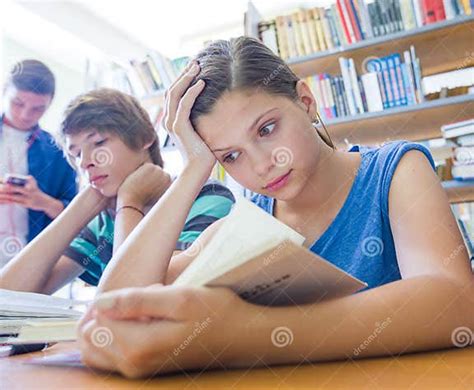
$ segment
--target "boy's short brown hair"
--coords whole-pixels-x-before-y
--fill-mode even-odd
[[[32,92],[41,95],[49,95],[54,98],[55,90],[55,77],[51,70],[43,63],[37,60],[31,59],[26,59],[16,63],[12,68],[7,76],[5,86],[14,85],[18,90]]]
[[[150,143],[149,153],[153,163],[163,168],[164,163],[159,148],[158,136],[151,122],[148,114],[134,97],[113,89],[101,88],[78,96],[70,103],[66,109],[60,131],[61,141],[63,145],[65,136],[79,133],[85,130],[92,129],[101,132],[109,132],[118,136],[131,150],[137,150]]]

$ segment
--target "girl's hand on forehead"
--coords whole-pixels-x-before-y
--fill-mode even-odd
[[[202,91],[205,85],[204,81],[200,80],[192,86],[190,86],[195,77],[199,74],[200,69],[196,61],[191,61],[182,73],[166,92],[165,97],[165,109],[163,125],[180,151],[183,158],[185,167],[193,167],[193,169],[204,169],[209,175],[216,161],[215,157],[209,148],[195,130],[192,125],[190,119],[190,113],[196,99]]]

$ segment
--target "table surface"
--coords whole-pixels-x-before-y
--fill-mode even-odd
[[[0,389],[70,389],[74,388],[89,389],[201,389],[302,389],[307,388],[330,389],[377,389],[381,388],[402,389],[474,389],[474,347],[404,355],[400,356],[308,364],[299,366],[288,366],[220,371],[211,371],[200,373],[168,375],[145,380],[128,380],[117,375],[96,373],[85,367],[56,367],[25,364],[24,360],[33,357],[45,356],[60,351],[73,350],[74,344],[63,343],[55,346],[46,351],[0,359]]]

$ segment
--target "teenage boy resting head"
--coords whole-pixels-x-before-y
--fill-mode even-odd
[[[87,185],[53,223],[19,253],[0,273],[0,288],[45,293],[50,294],[79,276],[83,281],[96,286],[103,276],[100,288],[106,290],[115,288],[146,285],[150,270],[142,267],[121,267],[118,261],[111,260],[114,254],[155,203],[161,198],[172,184],[171,176],[164,171],[157,135],[147,113],[133,97],[112,89],[98,89],[79,96],[70,103],[66,110],[60,133],[60,142],[69,160],[79,173],[87,179]],[[235,199],[227,188],[215,181],[207,180],[197,194],[192,194],[194,200],[178,239],[171,239],[176,253],[190,246],[206,227],[228,214]],[[157,264],[157,273],[167,272],[169,266],[172,270],[174,266],[172,259],[168,265]],[[162,222],[163,229],[156,229],[156,235],[167,236],[166,221]]]

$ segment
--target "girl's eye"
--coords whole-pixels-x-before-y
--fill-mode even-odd
[[[100,146],[104,144],[106,144],[104,143],[108,140],[106,139],[102,139],[102,140],[95,142],[96,147],[97,146]]]
[[[275,123],[270,123],[264,126],[260,129],[259,130],[259,134],[261,137],[266,136],[272,133],[275,127]]]
[[[223,160],[226,163],[231,163],[235,161],[238,158],[239,154],[238,152],[234,152],[225,156]]]

